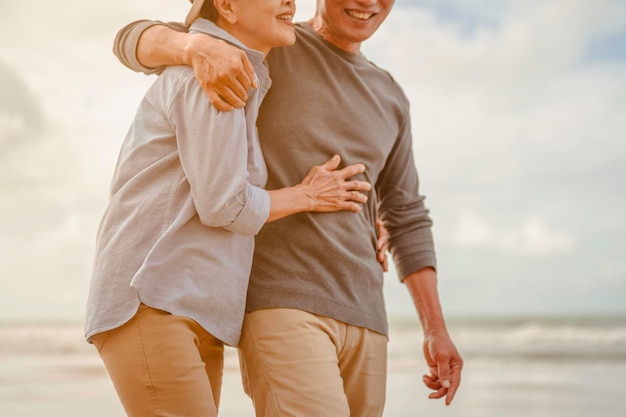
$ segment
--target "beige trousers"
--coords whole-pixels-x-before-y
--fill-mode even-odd
[[[362,328],[346,324],[332,319],[293,309],[266,309],[246,314],[239,351],[244,389],[253,401],[257,417],[381,417],[384,406],[386,382],[387,340],[384,335]]]
[[[141,304],[139,310],[131,320],[118,328],[91,337],[103,361],[128,417],[217,417],[223,371],[223,343],[207,332],[194,321],[188,318],[174,315]]]

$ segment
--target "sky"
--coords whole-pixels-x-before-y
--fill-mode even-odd
[[[626,189],[622,183],[626,177],[626,2],[619,0],[399,0],[381,29],[361,49],[369,59],[392,74],[410,99],[415,157],[424,193],[433,219],[438,259],[439,289],[445,313],[451,316],[626,314]],[[124,69],[110,52],[116,30],[134,19],[183,20],[189,4],[182,0],[113,0],[97,3],[0,0],[0,321],[33,320],[82,320],[98,223],[106,204],[108,188],[119,148],[137,105],[153,78]],[[408,294],[392,270],[386,277],[385,292],[391,317],[414,315]],[[297,0],[299,19],[313,16],[314,0]]]

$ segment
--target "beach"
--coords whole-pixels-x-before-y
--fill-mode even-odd
[[[450,329],[465,359],[462,386],[453,404],[446,408],[441,401],[427,400],[428,390],[422,385],[421,376],[426,370],[421,351],[421,330],[416,322],[409,320],[391,321],[386,417],[430,416],[483,417],[621,417],[626,405],[626,319],[620,319],[518,319],[514,320],[451,320]],[[83,342],[81,324],[5,324],[0,327],[0,417],[108,417],[125,416],[94,347]],[[251,403],[241,388],[236,351],[230,347],[226,351],[224,382],[220,415],[246,417],[254,415]]]

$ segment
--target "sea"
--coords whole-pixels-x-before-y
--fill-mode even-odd
[[[421,383],[421,376],[427,371],[422,352],[422,333],[419,323],[412,319],[392,319],[390,323],[386,417],[443,416],[466,417],[623,417],[626,411],[626,317],[491,318],[449,318],[449,330],[465,361],[461,386],[453,403],[446,407],[442,401],[428,399],[429,390]],[[98,355],[92,346],[84,342],[81,323],[38,324],[34,323],[5,323],[0,325],[0,417],[123,417],[124,413]],[[241,388],[236,350],[229,347],[226,351],[224,382],[220,415],[241,417],[254,416],[252,404]]]

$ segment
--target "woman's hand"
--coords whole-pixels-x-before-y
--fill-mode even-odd
[[[361,204],[367,202],[367,196],[362,193],[371,190],[371,186],[367,181],[349,180],[352,176],[364,173],[366,168],[361,164],[356,164],[337,170],[341,160],[339,156],[335,155],[325,163],[312,168],[299,185],[268,191],[271,203],[269,216],[267,222],[275,221],[290,215],[306,211],[325,212],[333,212],[343,210],[357,212],[361,210]]]
[[[365,166],[362,164],[356,164],[348,166],[340,170],[337,169],[341,161],[340,155],[335,155],[322,165],[313,167],[302,181],[300,186],[304,187],[305,193],[308,198],[307,211],[328,212],[343,210],[358,212],[361,208],[361,204],[367,202],[367,196],[362,193],[370,190],[371,186],[367,181],[351,180],[348,179],[365,171]]]

